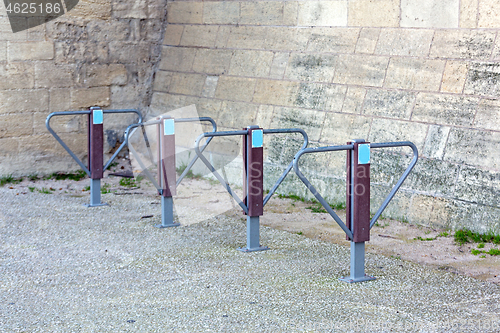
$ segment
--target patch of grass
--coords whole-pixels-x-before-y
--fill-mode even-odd
[[[31,181],[35,181],[39,179],[37,174],[32,174],[28,176],[27,175],[27,179],[29,179]]]
[[[16,178],[11,175],[7,175],[7,176],[0,177],[0,186],[3,186],[7,184],[13,184],[20,183],[23,179],[22,177],[18,178]]]
[[[414,238],[414,240],[427,241],[433,241],[440,237],[447,237],[448,235],[448,233],[446,232],[441,232],[435,237],[424,238],[419,236],[419,237]],[[431,232],[432,231],[426,231],[425,234],[427,234]]]
[[[479,243],[477,247],[478,248],[484,248],[485,246],[485,244],[483,243]]]
[[[201,179],[202,177],[202,175],[193,173],[192,169],[190,169],[185,176],[185,178],[194,179]],[[187,167],[187,164],[182,163],[177,169],[176,167],[176,170],[179,175],[183,173]]]
[[[67,173],[59,172],[53,173],[42,178],[46,180],[52,179],[57,180],[69,180],[78,181],[86,177],[87,176],[86,172],[82,170],[78,170],[78,171],[71,173]]]
[[[500,255],[500,251],[499,249],[495,249],[494,248],[490,249],[487,253],[493,256]]]
[[[111,188],[111,184],[107,184],[107,183],[101,186],[101,194],[104,194],[111,193],[110,186]]]
[[[462,229],[455,232],[454,237],[455,241],[458,245],[462,245],[466,243],[489,243],[500,244],[500,235],[495,235],[494,233],[490,232],[486,234],[482,234],[470,231],[466,229]]]
[[[302,235],[304,233],[300,231],[301,232],[297,232],[297,235]]]
[[[472,248],[471,253],[474,255],[478,255],[483,252],[481,250],[473,249]]]
[[[35,192],[33,191],[37,188],[35,187],[28,187],[28,188],[30,192]]]
[[[90,186],[85,186],[83,189],[83,191],[90,191]]]
[[[139,179],[129,178],[121,178],[119,182],[120,186],[131,188],[134,187],[140,187],[140,181]],[[142,178],[141,179],[142,181]]]
[[[41,188],[43,189],[37,189],[39,193],[46,194],[52,194],[52,191],[51,190],[44,187]]]

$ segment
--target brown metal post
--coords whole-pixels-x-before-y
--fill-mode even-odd
[[[353,237],[352,241],[357,242],[364,242],[370,240],[370,163],[359,163],[359,145],[364,144],[370,144],[367,142],[348,142],[354,145],[354,150],[347,150],[347,183],[346,214],[346,225],[353,233]]]
[[[257,127],[249,129],[248,135],[244,136],[243,153],[244,175],[243,173],[244,201],[248,208],[248,216],[263,216],[263,149],[262,145],[255,146],[253,140],[253,132],[257,130],[262,131],[262,129]]]
[[[91,107],[90,110],[88,125],[88,130],[89,162],[89,170],[91,173],[91,179],[103,179],[103,110],[98,107]]]

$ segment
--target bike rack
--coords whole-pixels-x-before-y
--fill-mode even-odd
[[[103,131],[104,114],[117,113],[136,113],[139,118],[139,122],[142,122],[142,117],[139,111],[135,109],[124,109],[104,110],[99,107],[92,107],[88,110],[78,111],[66,111],[50,113],[46,119],[46,126],[48,130],[61,145],[86,173],[91,178],[90,185],[90,204],[86,205],[88,207],[93,207],[107,205],[101,202],[101,184],[100,182],[103,177],[103,173],[111,164],[116,157],[126,144],[125,140],[108,161],[103,166],[103,140],[104,136]],[[88,147],[89,151],[88,160],[88,169],[83,163],[71,150],[50,126],[50,121],[52,117],[56,116],[75,115],[84,114],[88,115]]]
[[[418,158],[418,149],[412,142],[406,141],[402,142],[370,143],[359,139],[340,146],[332,146],[303,149],[296,154],[293,162],[294,170],[297,175],[326,210],[343,230],[351,243],[350,276],[339,280],[350,283],[361,282],[376,279],[365,274],[365,241],[369,241],[371,229],[394,196],[417,162]],[[347,162],[346,217],[347,223],[345,224],[299,169],[299,160],[302,155],[314,153],[337,151],[347,151]],[[388,195],[371,220],[370,219],[370,149],[397,147],[409,146],[413,151],[413,158],[408,167]]]
[[[197,155],[236,201],[247,216],[247,244],[245,248],[237,249],[244,252],[250,252],[266,250],[270,248],[260,245],[259,222],[259,217],[263,215],[263,209],[276,190],[293,167],[293,160],[287,167],[265,198],[263,196],[263,134],[270,134],[297,133],[303,134],[304,142],[301,149],[305,149],[308,144],[308,136],[304,130],[295,128],[291,129],[263,129],[255,125],[239,131],[211,132],[201,134],[197,139],[195,145],[195,150]],[[243,136],[243,160],[244,166],[243,179],[244,189],[243,187],[244,200],[241,200],[233,191],[229,185],[215,169],[213,165],[203,156],[199,148],[200,140],[204,138],[222,137],[224,136]]]
[[[181,118],[175,119],[169,116],[161,116],[144,123],[131,124],[125,131],[125,141],[128,145],[129,150],[137,160],[144,173],[157,189],[161,197],[161,202],[162,222],[155,227],[163,228],[179,226],[180,224],[174,222],[173,207],[173,195],[176,195],[176,189],[194,164],[198,158],[198,154],[193,157],[186,168],[176,181],[175,142],[175,123],[196,122],[210,122],[213,127],[213,131],[217,132],[217,125],[211,117]],[[129,138],[135,131],[140,126],[144,132],[144,126],[157,125],[158,149],[157,153],[158,159],[157,173],[158,179],[158,183],[142,161],[138,153],[129,142]],[[149,149],[149,143],[145,135],[147,148],[152,160],[152,155]],[[202,150],[204,150],[212,138],[208,138]]]

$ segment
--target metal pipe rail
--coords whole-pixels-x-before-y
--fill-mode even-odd
[[[64,142],[55,132],[50,126],[50,122],[51,118],[55,116],[74,115],[85,114],[90,115],[91,111],[89,110],[84,110],[80,111],[68,111],[56,112],[50,113],[46,119],[46,126],[48,130],[61,145],[86,173],[90,178],[91,172],[75,154],[71,150]],[[139,122],[142,122],[142,116],[138,110],[134,109],[118,109],[114,110],[103,110],[103,113],[136,113],[139,118]],[[106,170],[111,164],[118,154],[124,147],[126,143],[125,139],[124,141],[113,155],[104,166],[102,170]]]
[[[236,201],[246,214],[248,214],[248,208],[238,196],[234,193],[229,185],[217,171],[214,167],[203,155],[199,148],[200,140],[206,137],[212,138],[214,137],[233,136],[248,135],[249,130],[241,130],[237,131],[209,132],[200,135],[195,142],[195,152],[208,168]],[[298,133],[303,134],[304,142],[301,148],[302,150],[306,148],[308,144],[308,138],[307,134],[304,130],[296,128],[290,129],[263,129],[263,134],[275,134]],[[285,170],[264,199],[263,206],[265,206],[271,197],[293,167],[293,162],[292,160]]]
[[[141,127],[160,124],[163,119],[169,118],[169,116],[160,116],[148,121],[144,123],[133,124],[128,127],[125,132],[125,138],[124,143],[128,144],[129,137],[133,134],[132,130],[134,130],[139,127]],[[139,164],[148,178],[153,184],[157,189],[161,188],[154,178],[143,163],[138,154],[136,150],[129,144],[129,149],[136,158]],[[216,123],[212,118],[208,117],[197,117],[193,118],[178,118],[173,120],[177,123],[201,121],[199,122],[210,122],[212,125],[213,132],[217,132],[217,127]],[[197,160],[198,160],[198,155],[195,155],[186,168],[176,181],[176,186],[178,186]],[[207,139],[207,140],[202,148],[202,152],[212,139],[212,138]],[[149,141],[145,135],[146,144],[149,148]]]
[[[351,231],[338,216],[299,169],[299,161],[302,155],[307,154],[325,152],[347,150],[353,150],[355,146],[351,144],[349,145],[332,146],[324,147],[303,149],[296,154],[293,163],[294,169],[297,175],[337,223],[341,227],[348,237],[349,239],[353,239],[353,235]],[[370,143],[370,148],[384,148],[408,146],[413,150],[413,158],[408,167],[385,199],[381,206],[373,217],[370,222],[370,227],[371,229],[401,186],[417,162],[418,158],[418,151],[416,146],[411,142],[406,141],[402,142]]]

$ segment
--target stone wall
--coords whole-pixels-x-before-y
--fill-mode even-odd
[[[403,218],[415,223],[453,228],[466,227],[479,231],[500,231],[500,103],[498,99],[500,92],[500,3],[492,0],[337,0],[328,1],[169,1],[166,27],[159,69],[156,74],[151,110],[156,113],[195,103],[202,115],[214,117],[224,129],[236,129],[252,124],[268,128],[299,127],[306,130],[314,146],[342,144],[351,139],[362,138],[375,142],[410,140],[418,146],[421,158],[415,170],[384,215]],[[344,200],[344,154],[324,154],[303,160],[304,168],[331,203]],[[409,163],[408,150],[374,153],[372,164],[372,206],[376,206]],[[299,143],[293,139],[267,138],[268,184],[293,155]],[[280,191],[307,196],[305,186],[291,176]]]
[[[143,0],[131,1],[109,0],[80,0],[78,5],[64,15],[50,22],[16,33],[12,32],[3,1],[0,5],[0,175],[20,175],[75,170],[79,167],[45,129],[45,119],[50,112],[86,109],[91,106],[100,106],[106,108],[137,108],[145,112],[149,106],[152,92],[151,84],[160,53],[166,9],[166,0]],[[53,126],[67,144],[84,160],[87,154],[86,120],[84,116],[53,118]],[[107,150],[113,149],[115,140],[120,138],[125,123],[133,121],[133,117],[106,116]]]

